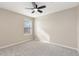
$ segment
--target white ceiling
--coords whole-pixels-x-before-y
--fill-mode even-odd
[[[38,6],[45,5],[46,5],[46,8],[41,10],[43,10],[43,13],[41,13],[35,12],[34,14],[30,13],[33,11],[31,10],[26,9],[24,8],[29,8],[33,7],[31,2],[0,2],[0,8],[8,9],[8,10],[22,14],[28,16],[33,17],[37,17],[42,16],[47,14],[56,12],[66,9],[74,7],[78,5],[79,5],[79,3],[77,2],[37,2]]]

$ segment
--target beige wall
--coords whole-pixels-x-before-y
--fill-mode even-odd
[[[45,41],[45,40],[50,42],[59,44],[70,47],[77,48],[77,44],[76,33],[76,16],[77,16],[76,12],[76,8],[73,8],[65,10],[55,13],[54,13],[44,16],[36,18],[35,25],[36,31],[35,29],[37,37],[40,38],[41,41]]]
[[[24,24],[24,20],[25,16],[12,12],[7,10],[1,9],[0,10],[0,46],[3,46],[15,43],[25,40],[28,40],[23,38],[25,38],[24,35],[24,26],[23,28]]]
[[[77,23],[76,21],[77,25],[76,28],[77,26],[77,37],[78,49],[79,47],[79,6],[77,9]]]

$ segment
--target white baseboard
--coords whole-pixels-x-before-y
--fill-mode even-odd
[[[43,42],[46,43],[58,46],[70,49],[75,50],[78,52],[79,52],[79,49],[77,48],[75,48],[67,46],[61,44],[49,42]],[[41,42],[42,42],[42,41],[41,40]]]
[[[48,44],[56,45],[62,47],[70,49],[75,50],[79,52],[78,48],[75,48],[63,45],[62,44],[54,43],[49,42]]]
[[[18,42],[6,45],[2,46],[0,46],[0,50],[1,49],[13,46],[26,42],[31,41],[31,39],[27,40],[25,40]]]

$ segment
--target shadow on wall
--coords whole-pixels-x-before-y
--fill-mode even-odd
[[[49,43],[50,42],[50,38],[49,34],[44,31],[41,27],[42,26],[38,24],[40,23],[35,24],[37,25],[36,28],[37,32],[37,36],[41,42]]]

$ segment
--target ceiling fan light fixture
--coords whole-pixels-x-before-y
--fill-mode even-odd
[[[34,9],[34,11],[37,11],[37,9]]]
[[[40,9],[47,8],[45,7],[47,6],[43,5],[39,7],[38,6],[35,2],[32,2],[33,8],[27,8],[25,9],[29,9],[33,10],[32,13],[39,12],[39,13],[43,13],[44,12]]]

